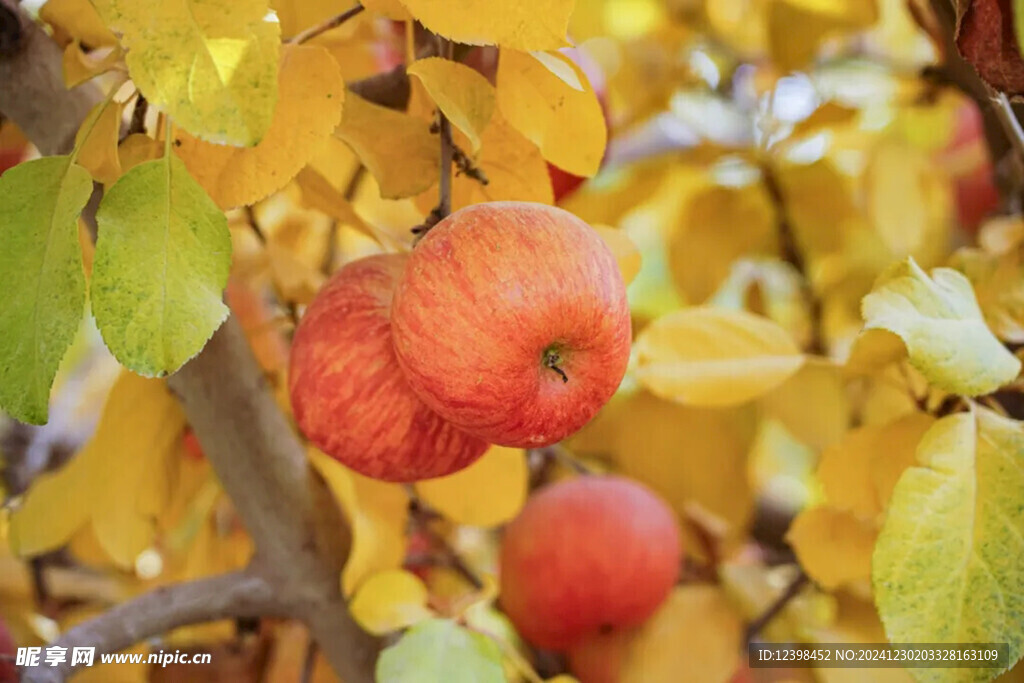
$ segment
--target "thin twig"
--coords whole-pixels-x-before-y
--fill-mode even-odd
[[[125,137],[133,134],[146,132],[145,124],[145,120],[148,110],[148,101],[140,91],[136,99],[136,102],[134,107],[130,124]]]
[[[250,227],[254,234],[262,245],[267,245],[267,239],[265,234],[260,226],[256,216],[255,211],[253,206],[246,206],[244,209]]]
[[[758,635],[799,593],[805,585],[809,583],[809,576],[801,570],[773,603],[758,617],[749,624],[746,630],[744,640],[747,644],[751,643]]]
[[[290,44],[301,44],[328,31],[338,27],[362,12],[364,8],[361,4],[356,4],[355,6],[333,17],[318,25],[305,30],[294,36],[286,42]]]
[[[301,678],[301,683],[310,683],[313,679],[318,648],[316,641],[311,636],[306,649]]]
[[[440,178],[438,212],[441,221],[451,213],[453,145],[451,123],[439,107],[438,112],[440,123]],[[453,43],[441,37],[437,37],[440,42],[439,49],[442,58],[451,60],[453,53]]]
[[[413,495],[410,500],[410,510],[411,518],[418,528],[427,536],[431,546],[440,551],[445,564],[461,576],[476,590],[483,590],[484,582],[451,545],[444,536],[430,526],[431,521],[442,517],[437,512],[433,510],[417,497]]]

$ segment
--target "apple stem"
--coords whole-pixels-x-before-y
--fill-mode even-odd
[[[553,350],[549,350],[545,352],[545,366],[553,370],[561,376],[563,383],[567,383],[569,379],[567,375],[564,371],[558,364],[561,360],[557,351]]]

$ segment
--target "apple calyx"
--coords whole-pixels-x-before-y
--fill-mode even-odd
[[[544,351],[544,358],[543,362],[544,366],[552,370],[561,376],[563,383],[568,383],[569,379],[567,375],[562,368],[558,365],[561,361],[561,357],[556,347],[550,347]]]

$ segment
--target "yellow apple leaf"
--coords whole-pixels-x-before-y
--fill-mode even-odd
[[[270,239],[266,247],[266,252],[271,276],[278,293],[283,301],[296,303],[304,305],[310,303],[327,278],[322,272],[310,267],[294,256],[291,251],[280,245],[276,240]]]
[[[723,520],[728,535],[737,536],[744,530],[754,506],[754,502],[747,475],[747,456],[754,437],[755,413],[751,407],[732,409],[695,408],[660,399],[644,390],[632,394],[617,396],[579,433],[570,438],[568,445],[574,453],[599,461],[612,463],[619,471],[652,487],[681,515],[686,515],[696,505]]]
[[[119,48],[102,48],[88,54],[84,52],[80,43],[75,39],[65,47],[62,59],[63,71],[65,86],[70,89],[98,75],[114,68],[124,55]]]
[[[504,48],[500,55],[497,76],[497,102],[502,114],[509,123],[539,147],[545,159],[564,170],[582,176],[593,176],[599,168],[604,155],[607,138],[607,129],[603,111],[595,93],[582,71],[565,55],[553,53],[551,58],[560,60],[576,72],[581,83],[585,84],[584,91],[576,90],[529,53]]]
[[[427,588],[419,577],[405,570],[393,569],[373,574],[363,581],[351,600],[349,608],[354,619],[364,630],[375,635],[383,635],[412,625],[435,616],[428,606],[429,596]]]
[[[906,357],[908,351],[901,338],[895,334],[883,329],[868,329],[862,331],[855,339],[849,355],[844,366],[845,371],[855,375],[869,375],[881,371],[892,363]]]
[[[348,144],[379,183],[381,196],[386,199],[396,199],[416,195],[437,183],[440,166],[440,147],[439,136],[430,132],[430,125],[422,119],[368,102],[349,91],[341,123],[334,134]]]
[[[1018,618],[1024,608],[1024,572],[1017,559],[1024,554],[1024,518],[1021,514],[1021,502],[1024,498],[1024,467],[1020,466],[1024,448],[1024,424],[977,407],[970,413],[960,413],[939,419],[924,436],[917,451],[918,465],[906,470],[896,486],[874,554],[872,572],[876,603],[890,642],[1009,642],[1009,666],[1013,666],[1021,657],[1024,646],[1024,626]],[[988,681],[1000,670],[920,669],[915,672],[919,682]]]
[[[415,484],[416,493],[430,506],[455,523],[485,527],[497,526],[513,518],[519,511],[526,500],[528,484],[528,475],[525,452],[520,449],[492,446],[481,458],[467,468],[448,476],[421,481]]]
[[[363,0],[362,4],[368,10],[384,16],[390,19],[398,21],[404,21],[408,20],[410,16],[408,11],[403,4],[401,0]]]
[[[108,186],[113,184],[120,176],[122,172],[118,150],[118,143],[122,118],[123,104],[111,101],[102,102],[91,110],[80,128],[76,137],[76,146],[78,150],[76,161],[88,171],[96,181]]]
[[[800,369],[805,359],[786,331],[768,319],[744,312],[699,307],[676,311],[657,319],[641,332],[636,343],[638,380],[655,394],[691,405],[715,407],[737,405],[763,395],[781,384]]]
[[[786,540],[794,550],[801,565],[808,575],[825,589],[832,590],[851,582],[864,581],[870,578],[872,553],[877,534],[874,524],[845,511],[838,510],[829,506],[818,506],[805,509],[794,519],[786,535]]]
[[[869,216],[875,229],[895,259],[911,256],[925,265],[935,265],[947,255],[952,221],[952,200],[948,182],[941,169],[935,166],[924,152],[905,143],[882,141],[875,148],[865,173],[865,180]]]
[[[569,45],[566,39],[567,26],[577,0],[506,0],[497,4],[489,0],[400,0],[412,15],[429,30],[457,42],[474,45],[494,45],[522,50],[540,50],[555,49]]]
[[[408,498],[402,486],[370,479],[348,469],[332,458],[311,447],[308,452],[312,464],[324,479],[351,526],[353,537],[350,554],[341,578],[342,591],[348,596],[368,577],[378,572],[400,568],[405,555],[406,541],[405,531],[408,519]]]
[[[186,421],[179,405],[162,380],[144,378],[123,370],[107,399],[95,434],[67,465],[56,472],[44,474],[32,484],[22,504],[11,516],[10,537],[12,547],[18,555],[31,556],[55,549],[66,543],[76,531],[90,521],[101,546],[120,568],[132,568],[137,555],[153,544],[155,529],[155,519],[168,503],[172,465],[180,455],[177,446]]]
[[[797,439],[818,451],[838,441],[847,430],[851,409],[841,371],[837,366],[821,363],[808,363],[786,381],[760,399],[760,405],[767,415],[780,421]]]
[[[87,44],[92,47],[113,46],[117,44],[117,39],[103,21],[90,0],[47,0],[39,11],[40,18],[47,23],[64,31],[78,42]]]
[[[642,256],[640,250],[626,232],[620,229],[602,225],[594,225],[593,227],[609,247],[614,254],[624,281],[627,285],[634,280],[642,267]]]
[[[710,186],[689,198],[679,229],[673,232],[669,244],[669,261],[673,277],[689,302],[696,304],[703,303],[727,278],[734,262],[742,256],[771,255],[778,250],[775,207],[763,186],[758,183],[739,187]]]
[[[454,126],[468,137],[473,153],[480,149],[482,133],[490,121],[495,108],[495,89],[480,73],[463,64],[438,57],[416,60],[407,69],[408,75],[417,77],[433,100]]]
[[[915,453],[921,439],[934,422],[934,418],[924,413],[914,412],[884,425],[873,425],[852,430],[822,453],[817,472],[830,505],[866,517],[873,517],[886,510],[893,489],[902,473],[915,462]]]
[[[337,220],[342,225],[350,226],[367,236],[379,241],[377,232],[357,214],[351,202],[326,178],[309,165],[298,173],[295,180],[302,194],[302,201],[308,207],[320,211]]]
[[[985,322],[969,280],[959,272],[948,268],[935,268],[930,278],[911,257],[891,266],[878,279],[873,290],[861,302],[866,329],[884,329],[899,335],[905,344],[912,364],[935,386],[948,392],[972,396],[988,393],[1013,380],[1020,373],[1021,363],[994,336]]]
[[[145,0],[95,0],[94,5],[108,26],[121,32],[121,43],[127,52],[126,61],[133,81],[150,103],[164,108],[176,124],[199,138],[215,143],[251,146],[259,142],[270,126],[278,96],[279,25],[265,0],[239,0],[217,2]]]
[[[787,330],[801,348],[809,343],[813,334],[812,323],[807,309],[804,279],[792,265],[776,258],[742,258],[732,261],[728,274],[717,290],[707,301],[707,305],[734,310],[746,310],[771,319]],[[710,257],[719,252],[715,246],[706,254]],[[681,280],[677,275],[676,282],[680,284]]]
[[[159,158],[163,152],[164,144],[142,133],[134,133],[123,139],[118,148],[119,163],[123,174],[140,163]]]
[[[951,265],[965,274],[973,285],[979,304],[987,322],[996,336],[1005,341],[1019,344],[1024,342],[1024,250],[1011,248],[1004,253],[994,254],[975,249],[961,249],[953,255]]]
[[[622,683],[642,683],[677,680],[683,671],[695,681],[727,681],[740,663],[741,640],[743,621],[720,587],[705,585],[688,585],[675,588],[658,610],[641,628],[630,643],[623,666],[621,678]]]
[[[336,63],[327,51],[320,47],[295,45],[282,48],[278,90],[279,96],[270,126],[262,140],[254,147],[238,148],[204,142],[183,131],[175,131],[176,150],[191,173],[222,209],[253,204],[286,185],[320,149],[340,121],[345,94],[344,84]]]

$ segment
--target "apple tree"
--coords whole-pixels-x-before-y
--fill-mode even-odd
[[[0,0],[0,681],[119,680],[645,683],[756,681],[1013,681],[1024,677],[1024,402],[1024,127],[1024,5],[1003,0],[284,0]],[[983,668],[752,668],[747,645],[889,643],[1004,643],[1003,658]],[[96,664],[24,661],[16,648],[96,648]],[[147,656],[174,652],[174,662],[149,664]]]

